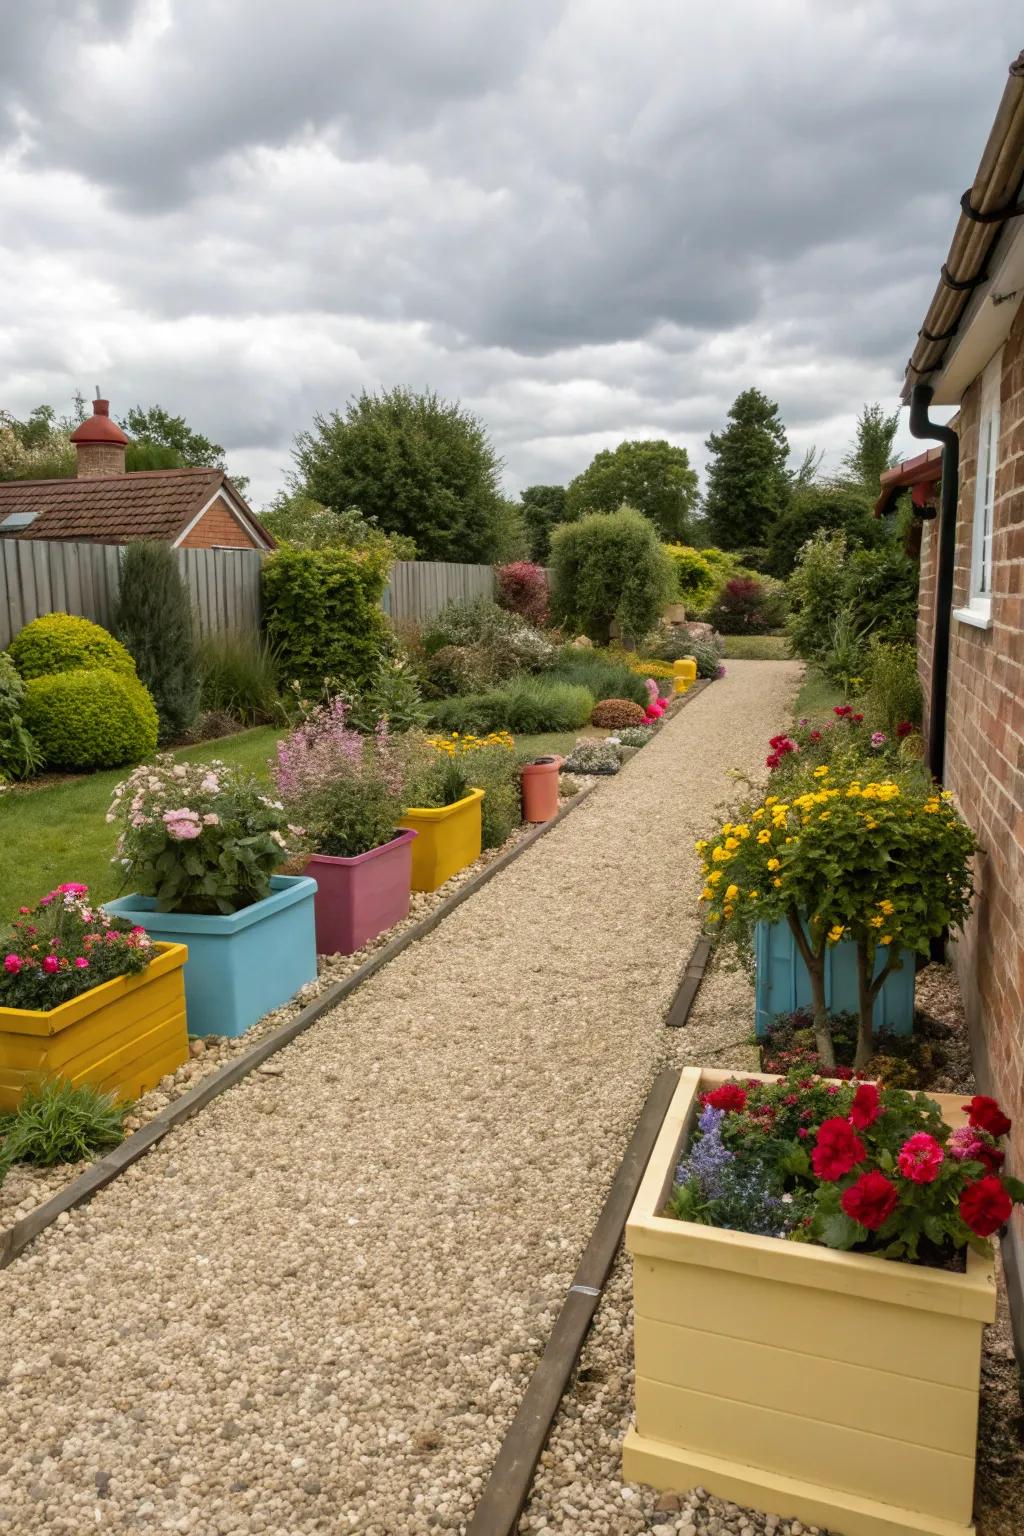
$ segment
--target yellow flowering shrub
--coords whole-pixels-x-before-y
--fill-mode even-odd
[[[832,783],[828,767],[818,767],[788,798],[773,794],[743,806],[736,822],[726,822],[714,837],[696,843],[705,882],[701,894],[710,926],[740,944],[748,939],[755,921],[788,922],[811,978],[819,1048],[829,1060],[824,992],[824,957],[827,947],[848,939],[857,945],[861,996],[858,1066],[872,1053],[871,1014],[884,978],[899,966],[901,949],[928,954],[931,941],[947,927],[960,928],[967,917],[973,892],[969,862],[975,846],[972,833],[956,812],[947,793],[892,779]],[[878,950],[888,952],[880,965]]]
[[[427,744],[450,757],[454,757],[493,747],[499,747],[513,753],[515,747],[514,737],[506,730],[492,732],[482,737],[469,733],[452,732],[448,735],[428,737]]]

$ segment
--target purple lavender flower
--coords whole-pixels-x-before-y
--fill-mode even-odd
[[[684,1185],[696,1179],[705,1198],[714,1200],[721,1189],[724,1172],[733,1162],[734,1154],[722,1143],[721,1130],[726,1112],[706,1105],[698,1122],[701,1135],[692,1142],[688,1156],[682,1160],[676,1171],[676,1184]]]

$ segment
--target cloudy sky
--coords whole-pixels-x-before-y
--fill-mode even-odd
[[[903,369],[1024,29],[1013,0],[568,0],[31,0],[4,15],[0,69],[0,406],[20,415],[42,400],[66,410],[75,388],[109,394],[114,412],[158,402],[224,444],[259,506],[283,483],[294,433],[359,390],[404,383],[458,397],[486,421],[505,460],[507,488],[567,479],[622,437],[663,436],[686,446],[698,466],[735,393],[754,382],[780,402],[795,454],[813,442],[837,461],[865,399],[895,404]]]

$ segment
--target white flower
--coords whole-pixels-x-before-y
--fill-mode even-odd
[[[275,829],[269,833],[270,839],[283,849],[286,848],[286,843],[284,838],[280,832]]]
[[[173,767],[172,771],[174,778],[183,779],[187,776],[187,768],[183,765],[178,764]]]

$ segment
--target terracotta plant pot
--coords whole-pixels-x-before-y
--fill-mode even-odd
[[[415,830],[401,830],[391,841],[357,856],[347,857],[313,854],[308,861],[304,872],[315,879],[317,886],[314,902],[317,952],[321,954],[351,954],[377,936],[408,916],[410,903],[413,845],[418,835]]]
[[[558,775],[564,758],[555,756],[541,758],[524,765],[521,771],[523,818],[525,822],[540,823],[553,819],[558,809]]]

